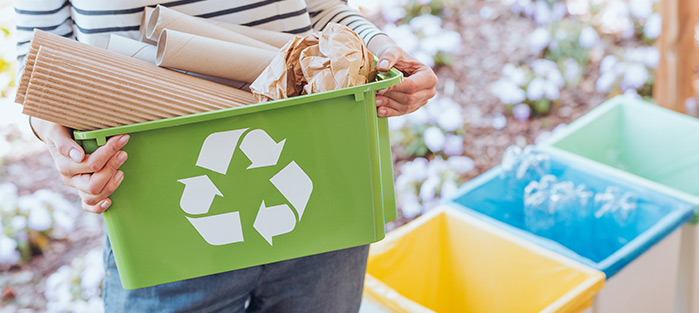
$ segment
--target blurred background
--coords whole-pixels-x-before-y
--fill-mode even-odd
[[[691,23],[692,40],[679,42],[661,39],[669,21],[663,21],[661,3],[657,0],[358,0],[349,2],[379,26],[407,51],[434,69],[439,78],[437,96],[421,109],[409,115],[389,119],[400,217],[386,226],[391,230],[434,208],[441,198],[453,195],[460,185],[498,164],[509,145],[525,146],[539,142],[609,98],[620,94],[652,100],[694,116],[698,115],[699,87],[697,53],[691,52],[689,62],[678,65],[664,64],[661,51],[695,51],[699,45],[699,25],[694,14]],[[16,71],[13,9],[9,0],[0,0],[0,312],[101,312],[100,286],[103,275],[100,250],[103,238],[101,217],[81,211],[76,193],[63,185],[44,145],[33,136],[19,105],[13,103]],[[692,79],[679,81],[683,86],[663,84],[663,77],[680,71]]]

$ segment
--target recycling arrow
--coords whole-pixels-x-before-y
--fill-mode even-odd
[[[283,204],[267,207],[263,199],[252,227],[273,247],[273,237],[292,232],[304,213],[313,189],[313,184],[310,178],[294,160],[293,160],[269,180],[291,205]],[[249,128],[211,133],[205,138],[195,165],[225,175],[241,137]],[[224,245],[244,241],[242,225],[239,212],[231,212],[216,215],[195,217],[185,216],[188,220],[209,245]],[[247,169],[276,166],[287,139],[277,142],[261,129],[255,129],[245,134],[240,144],[240,149],[252,163]],[[207,175],[177,180],[185,185],[180,201],[180,208],[188,214],[197,215],[208,213],[215,197],[223,195]],[[294,212],[294,208],[298,214],[298,221]]]
[[[313,189],[313,185],[311,180],[295,161],[291,161],[287,166],[269,180],[292,205],[298,212],[300,221]]]
[[[194,177],[179,180],[177,181],[186,185],[182,196],[180,200],[180,206],[187,214],[202,214],[207,213],[216,195],[224,197],[223,195],[213,183],[206,175]]]
[[[248,168],[249,169],[276,165],[282,151],[286,138],[278,143],[277,143],[263,130],[257,129],[248,133],[243,140],[240,146],[240,148],[246,156],[250,159],[252,163]]]
[[[285,204],[278,205],[276,206],[266,207],[263,199],[253,226],[270,245],[273,245],[272,237],[290,232],[295,228],[296,222],[296,218],[292,210]]]
[[[211,216],[194,218],[186,217],[195,228],[202,236],[206,242],[212,245],[222,245],[244,241],[239,212],[230,212]]]

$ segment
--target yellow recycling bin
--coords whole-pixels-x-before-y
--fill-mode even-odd
[[[590,306],[594,295],[603,287],[605,277],[603,273],[551,252],[474,217],[447,207],[442,206],[388,234],[384,240],[372,245],[369,257],[364,297],[386,309],[396,312],[452,312],[479,313],[578,312]]]

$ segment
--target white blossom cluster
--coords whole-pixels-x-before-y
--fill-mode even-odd
[[[392,22],[384,26],[383,30],[389,36],[395,40],[397,44],[407,52],[422,62],[432,67],[436,65],[435,60],[439,60],[439,54],[442,53],[452,55],[460,51],[461,41],[461,36],[458,32],[447,30],[442,27],[443,22],[441,18],[437,16],[429,14],[423,14],[413,18],[406,24],[395,24]]]
[[[441,198],[449,197],[455,195],[458,190],[458,185],[464,182],[459,179],[460,175],[464,174],[474,169],[474,164],[473,160],[465,156],[452,156],[445,160],[441,156],[437,156],[431,160],[421,157],[405,163],[400,167],[400,174],[396,180],[396,186],[398,202],[404,217],[408,218],[412,218],[429,210],[437,206]]]
[[[461,105],[450,98],[437,96],[424,106],[410,114],[389,118],[389,124],[395,144],[407,147],[408,154],[403,157],[418,156],[423,156],[429,151],[435,154],[441,154],[448,156],[463,155],[463,144],[464,118]]]
[[[104,308],[103,301],[101,297],[104,272],[101,250],[97,249],[89,252],[81,258],[77,258],[72,261],[70,265],[65,265],[61,267],[47,278],[44,294],[47,300],[46,313],[97,313],[104,312]]]
[[[76,208],[60,194],[49,190],[38,190],[33,195],[19,196],[17,187],[11,183],[0,184],[0,266],[11,266],[29,258],[31,253],[31,248],[43,249],[50,238],[59,238],[74,229],[74,221],[81,211]]]
[[[499,98],[502,103],[510,107],[514,116],[517,120],[523,121],[529,119],[532,113],[532,109],[539,114],[547,113],[552,102],[557,101],[560,95],[560,90],[565,87],[565,82],[564,78],[555,62],[545,59],[537,59],[528,66],[522,66],[518,67],[509,63],[504,66],[502,70],[502,77],[491,86],[490,90],[492,94]]]
[[[613,1],[605,2],[600,12],[596,14],[598,22],[602,31],[609,34],[619,35],[623,38],[628,39],[633,37],[636,33],[636,29],[642,29],[642,35],[647,38],[653,40],[659,36],[661,31],[661,18],[659,14],[655,12],[653,7],[659,0],[629,0],[627,1]]]
[[[638,95],[642,89],[648,89],[652,83],[654,78],[654,70],[658,66],[659,58],[659,52],[655,47],[647,46],[627,49],[621,56],[613,55],[608,55],[603,58],[600,64],[600,76],[596,82],[596,90],[601,93],[608,93],[617,91],[629,95]]]
[[[567,8],[565,3],[561,1],[551,0],[503,0],[503,4],[509,7],[512,12],[534,20],[537,25],[547,25],[562,20],[568,13]]]

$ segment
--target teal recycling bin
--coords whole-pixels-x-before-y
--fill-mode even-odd
[[[699,119],[672,111],[644,101],[628,97],[618,96],[602,104],[542,144],[542,148],[550,153],[581,163],[601,173],[627,178],[644,187],[662,192],[691,203],[695,206],[695,210],[699,209]],[[697,259],[696,254],[699,249],[699,233],[696,228],[697,217],[692,224],[683,228],[678,290],[675,311],[699,313],[699,298],[695,296],[699,289],[699,271],[696,267]]]
[[[122,168],[125,174],[122,184],[111,197],[113,204],[103,215],[123,286],[129,290],[375,242],[385,237],[384,224],[396,217],[391,154],[386,120],[376,116],[375,92],[400,82],[402,77],[399,71],[393,70],[370,83],[344,89],[258,104],[88,132],[75,132],[75,137],[90,154],[113,135],[130,134],[131,139],[124,149],[130,156]]]

